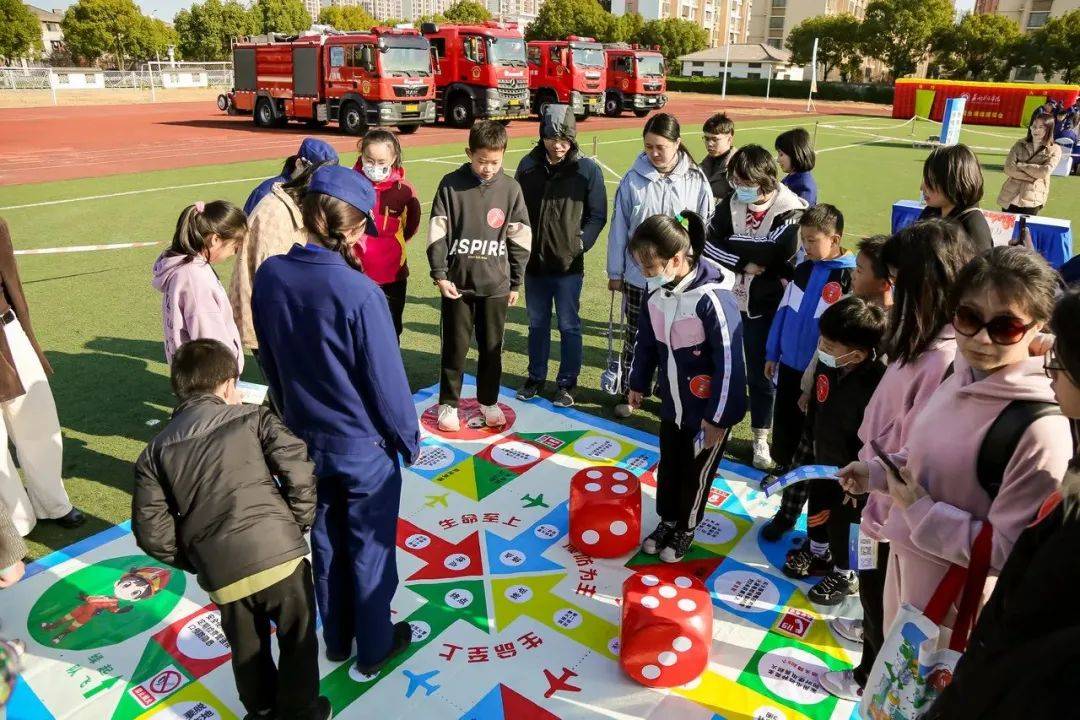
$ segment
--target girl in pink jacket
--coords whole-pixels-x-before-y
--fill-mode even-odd
[[[923,610],[951,563],[967,566],[973,542],[985,521],[993,525],[991,571],[995,575],[1003,566],[1020,532],[1033,520],[1046,497],[1056,489],[1072,454],[1072,439],[1068,422],[1060,413],[1036,418],[1023,432],[996,488],[992,478],[980,477],[976,469],[983,441],[998,416],[1014,401],[1055,402],[1041,358],[1029,355],[1029,347],[1051,315],[1058,282],[1053,271],[1039,255],[1020,247],[998,247],[973,259],[961,272],[949,295],[958,351],[953,371],[913,420],[903,448],[889,457],[902,473],[894,478],[880,460],[854,462],[839,471],[848,492],[887,491],[893,503],[881,531],[891,548],[884,598],[884,627],[890,626],[902,602]]]

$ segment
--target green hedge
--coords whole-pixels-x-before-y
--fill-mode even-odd
[[[884,104],[892,104],[894,87],[890,85],[847,84],[838,82],[819,82],[815,98],[823,100],[856,101]],[[667,90],[718,94],[722,92],[723,78],[669,76],[667,80]],[[809,93],[809,81],[772,80],[770,92],[771,97],[806,99]],[[766,96],[767,80],[728,78],[727,92],[733,95]]]

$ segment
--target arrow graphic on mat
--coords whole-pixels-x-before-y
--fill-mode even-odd
[[[568,501],[564,501],[555,507],[534,523],[512,538],[507,539],[488,531],[485,534],[489,573],[493,575],[519,574],[555,570],[563,570],[564,566],[543,557],[543,553],[565,536],[568,530]]]
[[[399,518],[397,529],[397,546],[406,552],[422,560],[426,565],[406,580],[437,580],[462,577],[475,577],[483,574],[478,533],[474,532],[457,543],[451,543],[403,518]]]

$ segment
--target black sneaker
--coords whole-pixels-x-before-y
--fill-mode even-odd
[[[777,542],[786,533],[793,529],[794,525],[783,522],[774,517],[763,527],[760,532],[761,538],[769,542]]]
[[[325,656],[328,661],[334,663],[340,663],[344,662],[352,657],[351,644],[344,650],[334,650],[328,647],[325,650]]]
[[[523,401],[529,401],[535,398],[542,390],[544,385],[543,381],[534,380],[530,378],[525,383],[517,392],[516,399]]]
[[[811,553],[809,541],[802,546],[788,553],[782,572],[788,577],[795,579],[803,579],[813,576],[825,576],[834,571],[834,566],[830,552],[823,556],[818,556]]]
[[[841,604],[847,596],[858,593],[859,585],[857,574],[847,571],[834,569],[820,581],[808,592],[807,597],[815,604],[826,606],[833,606]]]
[[[370,676],[377,675],[389,661],[406,650],[412,642],[412,630],[410,625],[406,620],[394,624],[393,640],[391,650],[385,658],[370,665],[362,665],[358,662],[355,667],[357,672],[364,676]]]
[[[667,522],[660,522],[656,528],[643,542],[641,548],[642,552],[648,555],[656,555],[660,553],[661,549],[667,545],[675,531],[675,524]]]
[[[672,536],[668,544],[660,551],[660,558],[662,562],[669,563],[680,562],[690,549],[693,543],[695,536],[694,531],[677,531]]]
[[[558,407],[568,408],[574,406],[575,402],[569,388],[563,387],[559,387],[556,392],[553,398],[553,404]]]

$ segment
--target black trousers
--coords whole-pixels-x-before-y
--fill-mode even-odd
[[[1031,207],[1023,207],[1015,205],[1009,205],[1009,207],[1003,209],[1002,211],[1017,214],[1021,214],[1031,216],[1037,216],[1044,206],[1043,205]]]
[[[717,444],[695,456],[694,451],[694,438],[700,430],[700,426],[680,427],[673,422],[661,420],[659,438],[660,456],[657,477],[657,510],[661,520],[674,523],[678,531],[690,531],[695,529],[704,516],[709,492],[725,450],[730,431],[726,431]]]
[[[316,633],[316,608],[311,568],[307,560],[303,560],[291,575],[268,588],[240,600],[219,605],[223,632],[231,645],[233,670],[240,700],[249,714],[275,709],[278,717],[304,720],[317,717],[317,700],[319,695],[318,644]],[[276,668],[271,653],[271,638],[275,626],[280,656]]]
[[[859,592],[863,613],[863,652],[860,664],[854,671],[855,680],[864,687],[884,640],[883,615],[883,597],[887,565],[890,547],[888,543],[879,543],[876,569],[859,571]]]
[[[442,363],[440,385],[440,404],[458,405],[467,353],[475,331],[478,352],[477,377],[477,398],[480,404],[493,406],[497,403],[502,371],[502,348],[508,305],[508,296],[494,297],[465,296],[458,299],[442,298]]]
[[[808,488],[808,508],[807,535],[811,541],[820,543],[828,542],[834,564],[838,569],[847,570],[851,569],[848,549],[850,526],[859,523],[868,495],[851,496],[844,492],[836,480],[815,478],[804,483]]]
[[[407,278],[380,286],[386,297],[397,335],[399,340],[403,330],[403,314],[406,302],[407,292]]]
[[[773,415],[773,439],[771,454],[777,468],[774,472],[778,475],[790,470],[803,433],[805,416],[797,405],[801,392],[802,372],[779,363]],[[784,525],[793,526],[801,513],[808,493],[807,483],[799,483],[782,491],[781,507],[776,516],[778,522]]]

